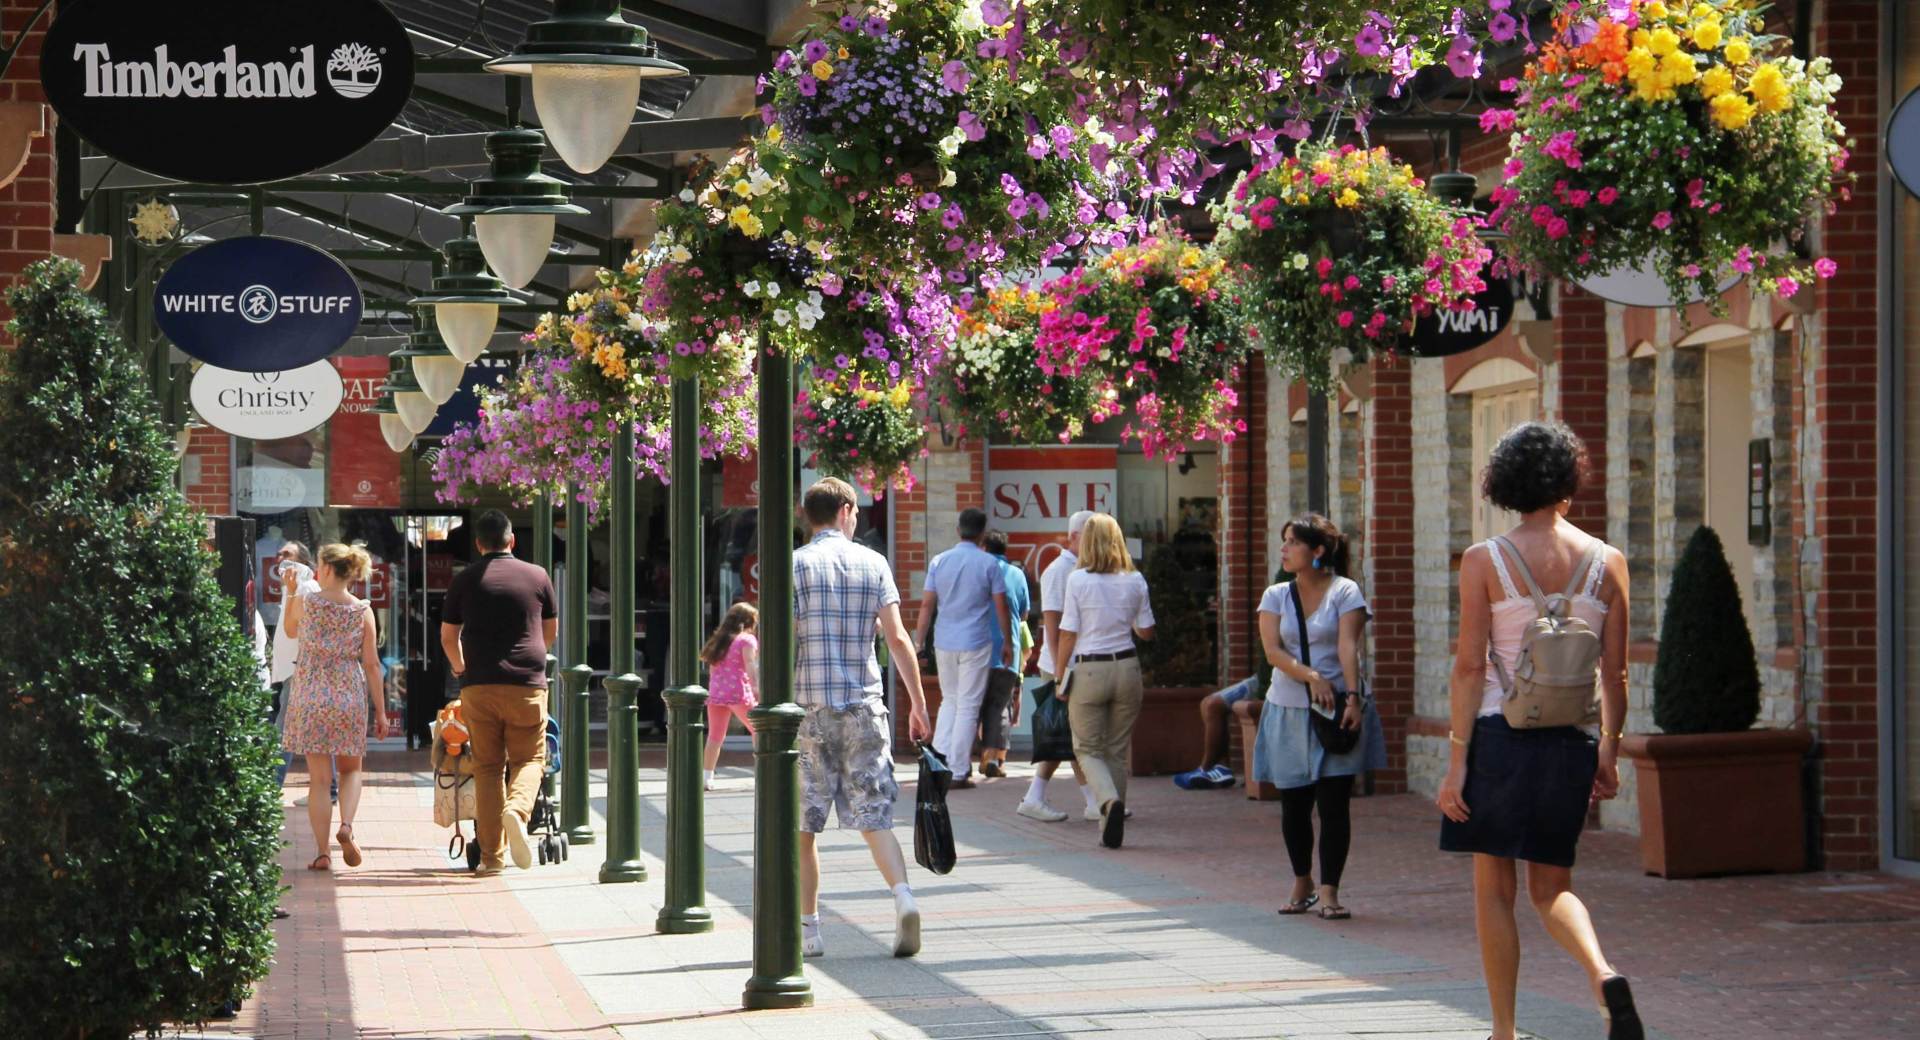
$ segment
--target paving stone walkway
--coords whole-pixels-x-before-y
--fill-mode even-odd
[[[1285,1038],[1289,1040],[1481,1040],[1487,1030],[1465,861],[1435,852],[1430,808],[1413,797],[1359,799],[1355,807],[1356,842],[1342,898],[1357,916],[1341,924],[1274,915],[1288,881],[1275,804],[1247,802],[1240,792],[1180,792],[1163,778],[1136,779],[1126,849],[1098,850],[1093,823],[1040,824],[1011,813],[1027,783],[1017,777],[951,796],[962,862],[947,878],[912,869],[925,924],[925,951],[909,961],[891,958],[892,905],[857,834],[823,836],[825,957],[806,962],[817,1000],[810,1010],[746,1013],[738,1005],[750,969],[751,781],[746,755],[730,756],[708,804],[710,935],[657,936],[653,923],[663,896],[664,782],[657,749],[643,759],[644,844],[651,877],[641,885],[596,885],[600,846],[577,848],[569,863],[479,880],[447,868],[444,831],[432,826],[424,756],[376,752],[359,827],[369,862],[329,878],[309,873],[303,809],[288,809],[299,838],[283,859],[293,886],[276,969],[238,1020],[207,1035],[303,1038],[916,1038]],[[1920,885],[1872,874],[1666,882],[1640,876],[1631,838],[1588,834],[1577,878],[1615,963],[1634,976],[1646,1018],[1666,1040],[1753,1040],[1764,1037],[1910,1038],[1920,1034]],[[1603,1036],[1580,975],[1523,906],[1522,1029],[1545,1040]],[[1055,785],[1056,804],[1079,800],[1067,780]]]

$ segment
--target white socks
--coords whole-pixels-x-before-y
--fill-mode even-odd
[[[713,790],[714,770],[703,770],[703,782],[705,790]]]
[[[1029,789],[1024,800],[1028,803],[1038,805],[1045,805],[1045,794],[1047,783],[1047,779],[1036,774],[1031,781]]]
[[[801,915],[802,933],[802,947],[803,957],[816,957],[824,955],[824,942],[820,928],[819,915]]]
[[[1079,788],[1084,797],[1087,810],[1092,811],[1098,811],[1099,807],[1096,803],[1094,792],[1090,785],[1086,785]]]
[[[919,952],[921,945],[921,918],[908,884],[903,882],[892,887],[896,910],[896,938],[893,953],[896,958],[912,957]]]

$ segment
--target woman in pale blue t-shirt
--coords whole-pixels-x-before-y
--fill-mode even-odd
[[[1351,917],[1337,896],[1351,840],[1349,806],[1355,775],[1385,766],[1385,743],[1379,719],[1362,680],[1359,656],[1363,630],[1370,617],[1362,589],[1345,575],[1348,553],[1344,535],[1324,516],[1307,513],[1283,527],[1282,567],[1296,577],[1266,590],[1258,610],[1264,650],[1275,671],[1257,736],[1252,780],[1269,782],[1281,790],[1283,835],[1294,875],[1293,889],[1280,914],[1304,914],[1318,902],[1323,920]],[[1310,703],[1334,710],[1345,728],[1362,727],[1361,739],[1352,750],[1331,754],[1313,731]],[[1315,810],[1320,815],[1320,887],[1316,894],[1312,874]],[[1306,643],[1303,654],[1300,616],[1306,617]]]

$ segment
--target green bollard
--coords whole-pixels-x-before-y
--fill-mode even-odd
[[[531,562],[543,569],[551,581],[553,574],[554,516],[551,499],[543,493],[533,501],[531,508],[533,524],[532,543],[530,547]],[[550,647],[546,660],[547,713],[550,718],[560,718],[559,686],[556,680],[558,659],[552,652],[558,647]],[[541,793],[550,800],[555,796],[555,776],[544,773],[541,780]]]
[[[759,404],[761,509],[759,527],[761,591],[760,705],[750,712],[754,725],[755,771],[755,845],[753,907],[753,973],[743,993],[743,1006],[749,1010],[794,1008],[813,1005],[813,994],[803,966],[800,921],[798,732],[806,711],[793,702],[794,636],[791,518],[795,500],[792,461],[792,361],[782,350],[770,349],[764,326],[759,336],[761,378]]]
[[[664,693],[669,715],[669,740],[667,770],[668,830],[666,900],[656,919],[659,930],[670,935],[711,931],[712,913],[704,906],[705,854],[703,761],[707,691],[697,684],[702,633],[703,536],[700,529],[699,384],[694,378],[675,378],[672,387],[672,480],[671,488],[672,610],[670,666],[674,687]]]
[[[561,815],[560,823],[570,845],[585,846],[594,844],[597,838],[590,821],[590,751],[589,726],[591,667],[583,663],[569,668],[561,676],[564,692],[562,723],[563,765]]]
[[[612,630],[611,677],[606,680],[609,701],[608,720],[609,757],[606,856],[598,878],[603,883],[644,881],[648,874],[640,858],[640,814],[637,753],[638,735],[637,693],[643,681],[635,673],[634,632],[634,503],[633,432],[631,423],[621,423],[614,440],[610,478],[611,526],[611,624]]]

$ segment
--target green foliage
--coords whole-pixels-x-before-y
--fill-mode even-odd
[[[1655,721],[1662,731],[1675,734],[1738,732],[1750,728],[1759,714],[1759,678],[1754,646],[1741,605],[1740,590],[1725,555],[1721,541],[1711,527],[1698,527],[1675,567],[1665,606],[1654,677],[1653,708]]]
[[[252,652],[212,574],[201,521],[174,489],[176,463],[140,365],[118,340],[101,307],[79,288],[80,265],[54,259],[34,264],[8,296],[17,350],[0,350],[0,612],[0,802],[8,807],[0,844],[0,1036],[115,1038],[204,1017],[266,973],[270,963],[281,814],[273,774],[278,751]]]
[[[1217,577],[1209,551],[1195,552],[1182,544],[1151,546],[1141,570],[1149,585],[1149,599],[1155,617],[1156,639],[1139,645],[1144,682],[1150,687],[1173,687],[1205,685],[1216,681],[1216,666],[1212,623],[1206,612],[1208,593]]]

